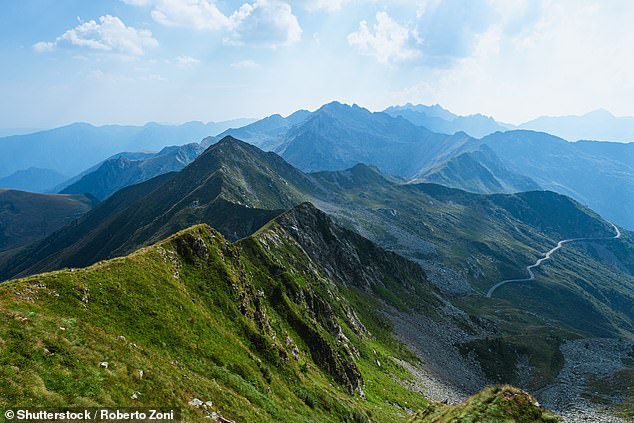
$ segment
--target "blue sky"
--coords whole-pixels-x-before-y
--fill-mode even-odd
[[[56,0],[0,1],[0,127],[51,127],[73,122],[140,124],[148,121],[171,122],[222,120],[239,117],[260,117],[274,113],[286,114],[301,108],[313,109],[332,100],[359,104],[374,110],[406,102],[442,105],[460,114],[483,113],[514,124],[542,115],[580,114],[603,107],[619,115],[634,115],[634,3],[626,1],[546,0],[239,0]]]

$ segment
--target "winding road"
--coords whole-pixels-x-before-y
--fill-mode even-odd
[[[488,291],[486,295],[487,298],[491,298],[493,294],[497,289],[506,284],[516,282],[526,282],[533,281],[535,277],[533,270],[539,266],[544,262],[550,259],[553,254],[565,244],[573,242],[612,239],[617,239],[621,237],[621,233],[618,227],[614,224],[610,223],[616,232],[616,235],[612,237],[588,238],[583,238],[567,239],[559,241],[556,246],[549,251],[541,258],[533,264],[526,267],[526,269],[529,275],[529,278],[504,280],[492,286]]]

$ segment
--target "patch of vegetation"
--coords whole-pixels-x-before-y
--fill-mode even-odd
[[[437,403],[430,404],[428,408],[417,413],[409,422],[431,422],[438,423],[461,422],[465,423],[488,422],[531,423],[549,423],[560,422],[559,418],[544,410],[534,398],[526,392],[510,386],[497,386],[488,388],[469,398],[464,402],[455,406],[449,406]]]

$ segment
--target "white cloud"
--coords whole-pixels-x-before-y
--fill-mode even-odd
[[[49,52],[54,50],[55,48],[55,43],[53,42],[49,42],[41,41],[34,44],[33,45],[33,49],[37,52],[41,53],[42,52]]]
[[[213,31],[227,29],[231,27],[231,23],[228,17],[223,14],[214,3],[208,0],[190,0],[186,1],[178,0],[146,0],[148,4],[153,4],[151,15],[154,20],[162,25],[184,27],[200,30],[209,30]]]
[[[249,69],[258,68],[259,66],[257,63],[252,60],[244,60],[234,63],[233,62],[230,66],[237,69]]]
[[[340,10],[342,7],[348,0],[306,0],[306,8],[310,11],[325,11],[332,12]]]
[[[257,0],[251,4],[244,3],[230,18],[232,30],[229,36],[225,38],[226,43],[239,45],[244,44],[266,47],[288,46],[298,42],[301,38],[302,30],[296,17],[293,13],[290,5],[284,2],[275,0]]]
[[[236,45],[246,45],[266,47],[275,47],[292,45],[301,39],[301,27],[289,4],[281,0],[256,0],[251,3],[245,3],[229,15],[224,14],[218,7],[214,0],[122,0],[129,4],[144,5],[151,5],[151,16],[157,22],[165,26],[182,27],[202,31],[217,31],[225,34],[223,39],[227,44]]]
[[[617,9],[606,3],[578,2],[574,0],[540,1],[537,16],[527,21],[518,10],[506,7],[505,2],[491,0],[504,6],[496,23],[477,37],[472,54],[457,61],[448,69],[428,75],[427,82],[415,85],[394,95],[392,102],[415,102],[440,103],[459,113],[481,112],[503,120],[519,123],[541,115],[581,114],[600,107],[605,107],[618,114],[632,114],[631,99],[634,95],[634,55],[632,51],[634,36],[630,23],[634,18],[634,3]]]
[[[174,59],[177,66],[184,68],[193,66],[201,62],[197,59],[189,56],[179,56]]]
[[[33,45],[34,50],[38,52],[51,51],[59,47],[76,47],[105,52],[110,52],[138,56],[143,55],[146,48],[153,48],[158,46],[158,42],[149,30],[142,30],[127,26],[117,17],[107,15],[99,17],[99,22],[92,20],[81,23],[74,28],[67,31],[52,42],[41,41]]]
[[[350,33],[347,37],[348,44],[355,48],[361,54],[375,57],[381,63],[386,63],[400,62],[417,58],[420,56],[420,51],[415,47],[423,42],[414,30],[400,24],[391,18],[387,12],[376,12],[376,22],[371,30],[367,21],[361,21],[357,32]]]

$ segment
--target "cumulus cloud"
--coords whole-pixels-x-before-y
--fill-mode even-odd
[[[371,29],[365,20],[360,22],[358,31],[348,34],[347,39],[349,45],[355,48],[361,54],[375,57],[381,63],[389,63],[400,62],[417,58],[421,55],[419,48],[422,42],[415,29],[412,29],[400,24],[389,16],[388,12],[376,12],[376,22]]]
[[[290,5],[284,2],[273,0],[256,0],[253,4],[243,4],[230,18],[232,30],[229,36],[224,39],[230,44],[246,44],[267,47],[287,46],[298,42],[301,38],[302,31],[297,19],[293,13]]]
[[[227,29],[231,27],[230,19],[222,13],[214,3],[208,0],[191,0],[187,1],[177,0],[157,0],[153,1],[147,0],[147,4],[152,4],[153,6],[151,13],[152,18],[157,22],[166,26],[173,26],[186,27],[198,30],[211,30],[213,31]]]
[[[117,17],[109,15],[99,17],[99,22],[92,20],[81,23],[74,28],[67,31],[53,41],[41,41],[33,45],[34,50],[38,52],[52,51],[57,48],[70,47],[85,48],[91,50],[138,56],[143,55],[146,48],[153,48],[158,46],[158,42],[149,30],[138,29],[127,26]]]
[[[225,34],[223,39],[227,44],[269,47],[287,46],[295,43],[300,40],[302,31],[298,21],[289,4],[281,0],[256,0],[251,3],[245,3],[230,14],[223,13],[218,7],[215,1],[211,0],[122,0],[126,3],[136,5],[151,6],[151,15],[154,20],[162,25],[187,28],[203,31],[217,31]]]

